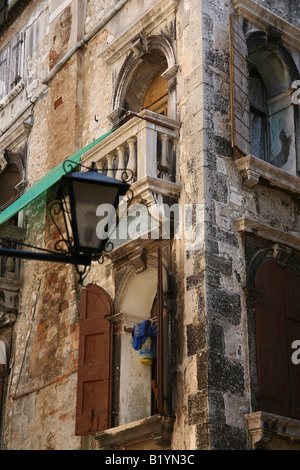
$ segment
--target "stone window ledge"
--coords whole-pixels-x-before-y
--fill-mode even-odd
[[[134,422],[123,425],[103,431],[94,435],[94,437],[100,450],[142,450],[146,449],[151,450],[166,450],[170,449],[172,432],[175,418],[161,415],[155,415]]]
[[[20,82],[3,98],[0,102],[0,111],[8,105],[24,88],[24,82]]]
[[[258,158],[251,155],[249,155],[236,160],[235,163],[242,176],[243,182],[243,187],[246,189],[251,189],[257,184],[266,182],[270,185],[277,188],[294,193],[300,194],[300,178],[270,164]]]
[[[251,439],[251,448],[254,449],[279,450],[300,450],[300,420],[280,416],[264,412],[256,412],[245,416],[248,423],[248,428]]]

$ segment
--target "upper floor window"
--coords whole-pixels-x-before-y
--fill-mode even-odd
[[[292,79],[286,63],[278,50],[273,46],[266,44],[255,46],[250,39],[248,48],[250,62],[249,69],[250,128],[251,142],[251,154],[272,164],[277,167],[282,168],[293,173],[295,172],[296,155],[292,147],[292,143],[295,139],[294,118],[294,111],[291,96],[291,89]]]
[[[13,39],[0,53],[0,100],[4,98],[22,79],[23,73],[23,63],[24,37],[23,33],[18,33]]]
[[[266,89],[262,80],[255,68],[250,72],[249,89],[250,111],[251,146],[251,153],[255,156],[264,160],[268,160],[269,136],[268,116],[267,95]]]
[[[265,161],[294,175],[299,171],[300,150],[299,145],[299,127],[297,123],[297,111],[293,105],[292,94],[293,90],[292,84],[299,76],[299,71],[296,66],[291,55],[281,40],[280,32],[271,28],[266,31],[251,30],[249,23],[243,28],[237,16],[231,14],[230,29],[230,62],[231,96],[232,146],[242,155],[251,155]]]

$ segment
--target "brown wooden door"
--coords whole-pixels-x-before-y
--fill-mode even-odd
[[[275,260],[268,260],[258,269],[254,287],[263,292],[263,296],[256,302],[256,330],[260,410],[284,416],[300,417],[300,397],[299,393],[300,385],[300,369],[291,362],[292,351],[291,346],[294,339],[300,339],[300,304],[299,300],[300,286],[300,279],[292,269],[279,267]]]
[[[283,277],[285,298],[285,302],[287,345],[289,350],[288,357],[288,366],[290,389],[291,415],[294,418],[300,419],[300,364],[294,364],[291,358],[293,351],[295,351],[290,348],[294,341],[300,341],[300,279],[294,270],[288,268],[283,271]]]
[[[75,434],[80,435],[92,434],[106,429],[110,426],[111,388],[111,327],[109,322],[106,317],[113,313],[113,305],[110,297],[103,289],[95,285],[89,285],[86,289],[82,291],[81,302],[79,349],[78,380],[77,395],[76,429]]]

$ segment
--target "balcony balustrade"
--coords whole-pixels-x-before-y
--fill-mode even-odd
[[[181,186],[176,181],[176,157],[177,141],[179,136],[180,122],[147,110],[143,111],[133,117],[85,154],[81,162],[88,166],[94,161],[99,170],[104,170],[108,176],[121,180],[125,175],[132,184],[131,188],[136,200],[141,199],[149,205],[154,204],[157,200],[158,195],[179,199]]]

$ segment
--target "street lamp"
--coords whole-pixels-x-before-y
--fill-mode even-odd
[[[66,174],[62,176],[58,190],[58,199],[53,202],[50,208],[50,215],[61,236],[55,245],[55,251],[46,250],[23,243],[24,246],[37,249],[38,251],[15,250],[10,248],[0,248],[0,256],[66,263],[75,265],[80,278],[79,282],[82,283],[84,273],[93,260],[102,258],[109,235],[104,225],[102,234],[96,231],[99,220],[96,209],[103,204],[113,208],[109,216],[114,217],[119,204],[120,198],[124,197],[130,187],[128,174],[128,170],[124,170],[122,182],[97,171],[95,163],[89,168],[83,166],[88,171],[68,172],[67,165],[72,162],[65,161],[64,166]],[[65,228],[61,228],[58,218],[62,214]],[[2,238],[4,242],[10,240]],[[78,268],[83,265],[83,270]],[[110,222],[108,218],[107,222],[108,226]],[[6,245],[2,241],[1,245]]]

